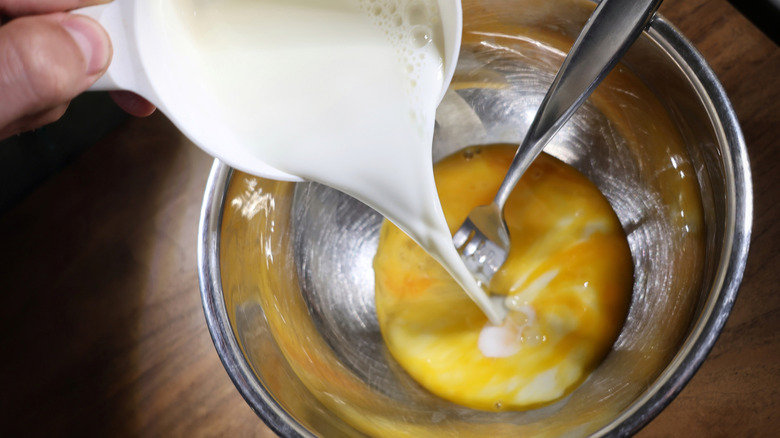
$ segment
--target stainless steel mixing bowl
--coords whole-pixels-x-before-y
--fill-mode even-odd
[[[202,296],[208,324],[219,354],[231,378],[254,411],[281,436],[541,436],[629,435],[643,426],[671,401],[701,365],[724,325],[738,291],[747,255],[752,215],[751,181],[745,145],[735,116],[721,86],[700,55],[669,23],[659,16],[615,71],[545,150],[586,174],[610,200],[626,231],[635,265],[635,281],[630,312],[622,333],[604,362],[573,394],[551,406],[526,412],[489,413],[467,409],[436,398],[411,380],[386,352],[375,315],[372,261],[382,217],[355,200],[318,184],[272,182],[236,172],[217,161],[212,169],[203,203],[198,250]],[[519,143],[565,52],[594,6],[582,0],[464,1],[465,30],[463,50],[454,82],[438,111],[434,153],[438,158],[473,144]]]

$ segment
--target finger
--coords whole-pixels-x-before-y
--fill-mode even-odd
[[[107,68],[111,55],[111,47],[108,36],[98,23],[87,17],[61,13],[42,16],[20,18],[0,27],[0,94],[3,98],[0,107],[0,128],[14,122],[66,103],[89,87]]]
[[[127,91],[110,91],[109,94],[118,106],[131,115],[138,117],[145,117],[151,115],[156,109],[154,105],[142,97],[134,93]]]
[[[68,104],[62,104],[51,108],[49,108],[38,113],[25,116],[0,129],[0,139],[32,130],[51,123],[61,118],[67,109]]]
[[[15,0],[0,0],[0,14],[6,15],[12,17],[18,17],[26,15],[39,14],[43,14],[70,10],[82,7],[90,6],[100,4],[107,3],[111,0]]]

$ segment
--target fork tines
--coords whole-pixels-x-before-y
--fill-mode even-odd
[[[484,287],[488,286],[493,276],[504,263],[507,258],[507,252],[503,247],[489,239],[475,227],[473,223],[467,219],[464,223],[453,236],[453,242],[466,266],[480,283]]]

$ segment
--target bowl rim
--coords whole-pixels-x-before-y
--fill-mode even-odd
[[[700,315],[680,349],[651,386],[618,416],[593,436],[629,436],[637,432],[659,414],[678,395],[704,362],[724,327],[736,299],[743,277],[749,250],[753,218],[753,201],[752,178],[746,144],[735,112],[722,86],[710,66],[694,46],[678,29],[658,13],[645,33],[677,63],[701,98],[720,143],[730,146],[723,152],[724,175],[729,202],[726,206],[726,221],[724,229],[724,240],[718,263],[717,275],[710,289],[710,293],[717,292],[717,300],[708,300]]]
[[[722,152],[727,191],[731,201],[726,206],[726,225],[724,229],[724,243],[718,262],[718,274],[709,292],[717,293],[717,299],[708,301],[681,348],[651,386],[613,420],[592,436],[630,436],[650,422],[676,397],[704,362],[726,323],[740,287],[748,255],[753,217],[752,181],[746,145],[736,114],[721,84],[703,57],[681,33],[658,13],[644,33],[670,55],[684,72],[703,102],[720,142],[730,147]],[[277,434],[284,437],[311,437],[315,436],[282,407],[258,380],[244,356],[230,325],[222,288],[219,261],[220,235],[223,207],[232,169],[215,158],[208,179],[203,200],[198,231],[197,258],[201,297],[207,325],[217,352],[229,376],[238,390],[257,415]]]
[[[215,347],[228,375],[242,396],[259,417],[280,437],[314,437],[278,403],[257,378],[243,354],[235,335],[232,331],[226,307],[221,282],[221,273],[219,260],[222,218],[225,197],[233,169],[215,158],[207,180],[198,229],[197,259],[201,298],[207,325]]]

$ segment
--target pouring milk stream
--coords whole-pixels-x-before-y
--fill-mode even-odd
[[[334,187],[365,203],[396,224],[442,264],[495,325],[503,319],[503,309],[490,300],[460,259],[444,218],[435,185],[431,152],[436,108],[451,80],[459,49],[462,20],[459,0],[116,0],[110,4],[82,9],[75,12],[96,18],[108,31],[114,45],[114,61],[96,87],[104,89],[124,89],[136,92],[154,103],[198,146],[232,166],[256,175],[281,180],[310,180]]]

